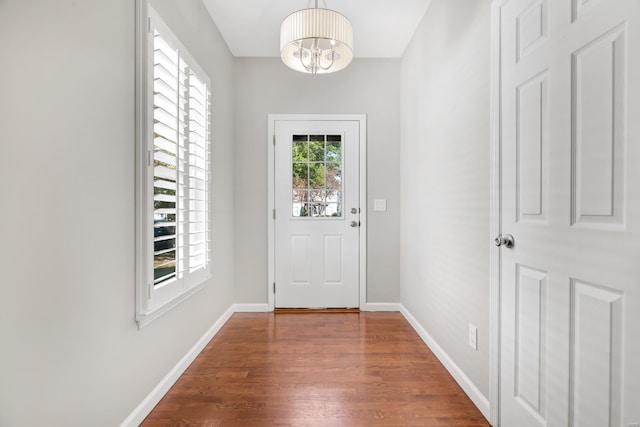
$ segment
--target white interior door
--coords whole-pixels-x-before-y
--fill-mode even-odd
[[[501,246],[501,348],[500,413],[502,426],[569,426],[574,427],[637,426],[640,421],[640,39],[640,0],[509,0],[498,5],[500,16],[501,233],[513,235],[514,247]]]
[[[359,199],[359,121],[293,121],[277,120],[275,127],[275,308],[316,308],[359,307],[359,254],[360,212]]]

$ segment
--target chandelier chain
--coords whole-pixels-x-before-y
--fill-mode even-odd
[[[311,8],[311,5],[312,1],[316,2],[314,8],[318,9],[318,0],[312,0],[308,0],[307,3],[307,9]],[[322,0],[323,5],[324,3],[324,8],[327,9],[328,7],[326,1],[327,0]]]

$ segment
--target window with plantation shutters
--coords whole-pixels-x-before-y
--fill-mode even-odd
[[[150,7],[146,50],[147,54],[146,95],[146,108],[141,117],[146,119],[146,142],[143,136],[138,152],[143,172],[139,178],[139,193],[147,196],[139,201],[139,240],[139,257],[138,322],[145,322],[191,293],[209,277],[210,252],[209,229],[210,132],[210,84],[207,76],[167,26]]]

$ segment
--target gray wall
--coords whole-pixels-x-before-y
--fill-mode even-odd
[[[213,182],[213,278],[203,290],[139,332],[134,319],[134,2],[130,0],[37,0],[0,0],[0,58],[4,58],[0,81],[0,182],[4,183],[0,223],[4,226],[0,257],[0,426],[112,426],[120,424],[231,303],[266,303],[267,254],[266,173],[268,113],[368,114],[368,302],[402,302],[480,389],[488,395],[488,300],[489,0],[435,0],[402,60],[356,60],[340,74],[312,77],[287,70],[278,59],[234,59],[199,0],[158,0],[152,2],[212,78],[214,123]],[[467,326],[471,321],[479,327],[479,351],[467,347]],[[388,212],[372,212],[372,199],[388,198]]]
[[[489,69],[490,47],[490,0],[434,0],[402,60],[401,222],[401,302],[479,389],[487,397],[489,389],[489,196]],[[474,351],[468,344],[468,323],[478,326],[478,350]]]
[[[350,66],[339,73],[313,77],[289,70],[278,58],[237,58],[235,170],[235,177],[236,303],[267,303],[267,114],[272,113],[324,113],[367,114],[368,134],[367,174],[368,214],[368,302],[399,302],[399,204],[400,60],[354,60]],[[388,212],[372,212],[374,198],[388,199]]]
[[[168,21],[178,27],[178,35],[212,77],[214,98],[213,277],[204,289],[139,332],[134,317],[134,0],[42,0],[38,1],[2,0],[0,4],[0,55],[2,62],[0,85],[0,181],[3,185],[0,218],[3,236],[0,255],[0,426],[109,426],[118,426],[233,302],[233,218],[232,168],[233,58],[199,0],[181,0],[181,8],[173,10],[169,1],[158,2]]]

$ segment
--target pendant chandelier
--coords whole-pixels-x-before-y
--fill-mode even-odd
[[[351,61],[353,57],[353,31],[351,23],[345,16],[335,11],[324,8],[318,8],[318,0],[315,0],[315,8],[309,8],[297,11],[286,17],[281,25],[280,48],[282,61],[289,67],[297,71],[314,75],[335,72],[345,68]]]

